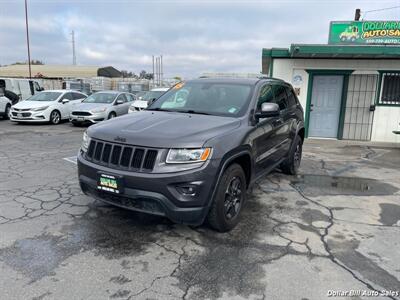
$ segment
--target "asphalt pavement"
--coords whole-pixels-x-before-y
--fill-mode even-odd
[[[286,176],[278,171],[259,180],[248,198],[240,224],[232,232],[223,234],[215,232],[205,225],[196,228],[172,223],[166,219],[133,212],[106,205],[82,194],[78,186],[75,159],[85,128],[76,128],[65,122],[57,126],[45,125],[20,125],[0,120],[0,299],[275,299],[400,299],[400,149],[381,148],[377,146],[351,145],[339,141],[307,140],[304,147],[303,160],[299,176]]]

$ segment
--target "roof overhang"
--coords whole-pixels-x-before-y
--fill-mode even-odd
[[[279,48],[263,49],[262,54],[263,58],[318,58],[341,59],[396,59],[400,58],[400,46],[384,45],[330,45],[308,44],[293,44],[288,48]]]

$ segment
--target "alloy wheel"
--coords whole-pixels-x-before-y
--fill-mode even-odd
[[[228,221],[238,215],[239,212],[242,204],[242,184],[240,178],[236,176],[237,177],[233,177],[229,183],[225,192],[224,211],[225,216]]]
[[[51,115],[51,122],[54,124],[58,124],[60,121],[60,116],[58,112],[57,111],[53,111]]]
[[[296,148],[294,154],[293,163],[294,161],[294,167],[297,169],[300,165],[302,153],[302,144],[299,142],[296,146]]]

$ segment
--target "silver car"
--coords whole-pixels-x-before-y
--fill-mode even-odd
[[[85,124],[93,124],[122,115],[127,114],[132,101],[136,100],[135,95],[128,93],[116,91],[102,91],[93,94],[85,99],[80,104],[76,105],[70,115],[70,120],[74,125]]]

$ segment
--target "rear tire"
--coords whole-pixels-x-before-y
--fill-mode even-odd
[[[290,175],[296,175],[300,166],[302,154],[302,146],[303,142],[300,136],[298,135],[297,135],[293,143],[293,145],[289,152],[288,157],[285,161],[281,163],[280,167],[283,173]]]
[[[245,174],[241,166],[235,163],[230,166],[225,170],[217,187],[217,191],[208,215],[207,220],[210,226],[214,229],[220,232],[226,232],[232,230],[238,223],[240,219],[240,214],[246,199],[246,181]]]
[[[55,110],[53,110],[50,114],[50,123],[54,125],[56,125],[60,123],[61,121],[61,115],[59,111]]]
[[[114,112],[110,112],[109,116],[108,114],[108,119],[111,119],[116,117],[116,113]]]

